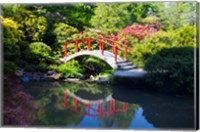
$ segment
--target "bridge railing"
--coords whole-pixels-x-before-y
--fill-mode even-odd
[[[87,50],[90,51],[91,49],[91,45],[92,41],[97,41],[99,45],[99,49],[101,50],[102,55],[104,55],[104,51],[105,45],[109,45],[107,46],[111,47],[112,51],[114,55],[114,60],[116,63],[117,59],[118,51],[124,51],[124,59],[127,60],[127,55],[129,50],[132,50],[132,48],[131,48],[126,45],[120,43],[108,38],[103,38],[99,37],[101,38],[84,38],[72,40],[64,43],[64,55],[63,55],[64,57],[68,55],[68,45],[74,43],[75,43],[75,51],[76,53],[79,52],[79,44],[85,42],[87,43]]]
[[[124,53],[125,51],[124,55],[124,59],[127,60],[127,55],[129,50],[133,50],[133,48],[129,47],[126,45],[113,40],[109,38],[101,38],[111,42],[113,46],[112,47],[116,45],[118,45],[124,48]]]

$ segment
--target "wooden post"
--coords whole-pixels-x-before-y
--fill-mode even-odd
[[[126,44],[125,49],[124,60],[127,60],[127,54],[128,46]]]
[[[87,48],[89,52],[91,49],[91,38],[88,38],[87,43]]]
[[[112,44],[112,52],[115,53],[115,45],[113,41]]]
[[[79,44],[78,40],[75,41],[76,43],[75,47],[76,45],[76,53],[79,51],[78,46],[78,42]]]
[[[117,52],[118,48],[119,47],[115,46],[115,50],[114,54],[115,56],[114,61],[117,62]]]
[[[104,54],[104,44],[105,43],[101,42],[101,52],[103,56]]]

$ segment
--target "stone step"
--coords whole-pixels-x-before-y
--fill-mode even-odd
[[[117,65],[121,65],[121,66],[125,65],[132,64],[131,62],[126,62],[122,63],[118,63]]]
[[[121,77],[132,77],[130,78],[135,77],[144,77],[146,75],[146,71],[145,71],[142,69],[134,69],[132,70],[116,70],[113,74],[114,76]]]
[[[118,66],[117,69],[133,69],[138,68],[134,65],[128,65],[124,66]]]
[[[128,62],[124,63],[116,64],[119,66],[123,66],[134,65],[130,62]]]
[[[130,62],[128,61],[121,61],[117,63],[117,69],[120,70],[127,70],[134,69],[137,67]]]
[[[116,64],[120,64],[130,62],[126,60],[124,61],[117,61]]]
[[[117,68],[117,70],[128,70],[137,68],[133,65],[129,65],[125,66],[122,66]]]

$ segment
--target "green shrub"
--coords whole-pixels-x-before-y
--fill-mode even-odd
[[[3,31],[3,40],[4,52],[4,56],[5,58],[3,59],[10,60],[14,60],[19,58],[21,54],[20,51],[19,46],[17,44],[20,40],[20,38],[22,34],[20,30],[18,30],[18,24],[11,19],[9,18],[0,18],[1,21],[2,19]]]
[[[25,59],[29,62],[33,64],[36,64],[47,61],[47,60],[52,58],[51,57],[50,55],[52,50],[51,49],[51,48],[44,43],[40,42],[33,42],[35,43],[31,43],[25,51]]]
[[[13,74],[16,70],[16,65],[12,62],[8,61],[4,61],[4,73],[12,72]]]
[[[158,17],[154,16],[149,16],[145,18],[140,21],[144,24],[147,24],[151,26],[152,27],[159,29],[160,25],[159,21],[160,19]]]
[[[57,51],[60,51],[56,54],[60,55],[58,54],[63,54],[64,52],[63,44],[68,41],[70,40],[74,40],[74,39],[79,37],[78,31],[79,30],[67,24],[63,23],[58,23],[54,25],[54,29],[53,33],[55,36],[55,43],[54,47],[56,47]],[[75,52],[75,45],[74,43],[69,45],[68,46],[68,54],[71,54]]]
[[[104,32],[98,29],[91,28],[87,28],[87,30],[86,28],[82,34],[80,34],[81,39],[82,38],[86,38],[90,37],[93,38],[97,38],[103,35],[104,34],[106,34]]]
[[[134,47],[136,45],[134,44],[139,44],[140,42],[137,38],[130,34],[120,33],[122,34],[118,34],[117,37],[117,39],[120,39],[116,41],[120,43],[128,43],[126,44],[130,47]]]
[[[173,47],[175,48],[170,48],[161,50],[149,58],[145,63],[145,70],[149,73],[148,76],[148,81],[155,85],[158,89],[166,91],[175,91],[173,92],[182,91],[186,91],[186,90],[192,93],[194,89],[194,48],[192,47]]]
[[[98,77],[103,77],[108,80],[112,81],[113,77],[111,76],[114,71],[114,69],[110,69],[112,70],[105,70],[97,75],[96,77],[95,75],[95,79],[98,80],[100,78]]]
[[[172,45],[174,42],[175,36],[175,32],[173,31],[169,31],[167,32],[163,31],[159,31],[157,32],[148,38],[144,40],[144,43],[149,43],[154,44],[161,43],[169,45]]]
[[[42,39],[47,27],[47,22],[45,17],[40,15],[36,15],[31,11],[24,8],[24,6],[16,5],[11,5],[10,8],[8,12],[15,11],[9,14],[7,14],[7,10],[5,14],[6,14],[11,18],[19,24],[19,28],[22,32],[23,34],[21,38],[23,40],[19,43],[25,43],[27,44],[34,41],[42,41]],[[5,11],[5,8],[4,9]]]
[[[9,44],[5,44],[4,47],[4,59],[7,60],[12,60],[19,59],[21,55],[21,53],[20,49],[18,45]]]
[[[15,64],[19,67],[24,67],[28,64],[27,63],[26,61],[21,59],[17,59],[16,61],[15,59]]]
[[[57,72],[62,73],[63,77],[67,78],[69,77],[74,77],[72,78],[77,77],[83,76],[82,75],[83,69],[79,63],[77,62],[79,61],[74,60],[70,60],[72,61],[59,65],[50,65],[50,69],[51,69]]]
[[[24,69],[26,70],[24,71],[30,72],[34,72],[36,69],[36,65],[32,64],[28,64],[26,65],[25,65]]]
[[[128,53],[128,60],[132,62],[138,67],[144,67],[144,65],[148,58],[155,54],[156,53],[161,50],[170,47],[164,44],[152,44],[148,43],[150,44],[137,44],[135,45],[133,50]]]
[[[48,65],[45,63],[40,63],[36,66],[36,70],[42,72],[44,72],[48,70]]]
[[[21,31],[19,30],[18,29],[18,24],[16,22],[9,18],[1,18],[0,19],[2,19],[3,29],[3,33],[4,31],[3,36],[3,40],[4,44],[13,44],[13,45],[17,44],[17,43],[20,39],[21,35]]]
[[[53,31],[56,37],[56,44],[57,42],[58,46],[64,44],[64,42],[71,40],[72,40],[78,37],[77,35],[78,33],[78,29],[75,28],[71,26],[64,23],[57,23],[59,24],[55,24],[55,28],[54,31]]]
[[[28,63],[30,64],[27,63],[24,67],[25,71],[30,72],[36,72],[34,71],[41,72],[47,72],[45,71],[49,70],[49,68],[47,64],[46,63],[32,64]]]
[[[196,28],[193,26],[186,26],[182,28],[176,30],[176,37],[174,41],[174,45],[177,46],[195,46],[195,42],[196,36],[195,38],[196,32]]]
[[[89,57],[87,56],[86,58],[85,56],[82,62],[82,63],[86,69],[87,71],[87,68],[89,73],[90,71],[92,74],[93,75],[97,74],[101,72],[102,73],[106,72],[108,70],[113,69],[109,66],[111,65],[109,65],[105,62],[95,57],[93,57],[89,56]],[[89,69],[88,70],[87,66],[91,66],[93,68],[92,72],[91,69]]]
[[[24,22],[22,28],[23,29],[24,29],[26,33],[25,32],[26,36],[26,40],[31,41],[42,41],[42,37],[43,37],[47,27],[47,22],[45,18],[46,17],[41,16],[37,16],[32,14],[32,16],[30,13],[30,16],[26,16],[24,20]]]

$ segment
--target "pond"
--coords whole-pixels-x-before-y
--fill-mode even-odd
[[[133,86],[115,85],[110,85],[106,84],[102,85],[86,82],[82,82],[73,83],[65,82],[32,82],[25,84],[25,90],[30,93],[33,97],[34,103],[36,105],[36,109],[32,113],[32,124],[29,126],[36,127],[48,127],[71,128],[101,128],[112,129],[110,128],[119,129],[151,129],[155,130],[166,129],[194,129],[194,105],[192,97],[180,96],[165,94],[142,90]]]

